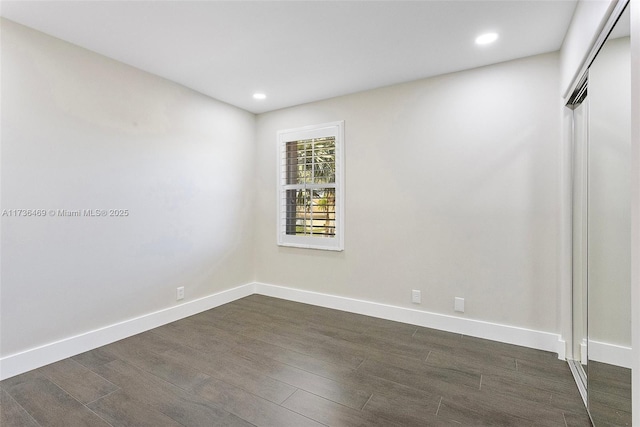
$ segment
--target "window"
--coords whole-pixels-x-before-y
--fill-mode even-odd
[[[341,251],[344,245],[343,217],[344,213],[343,164],[344,121],[278,131],[279,160],[278,225],[278,245]]]

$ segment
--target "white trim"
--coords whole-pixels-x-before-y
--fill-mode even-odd
[[[344,189],[344,172],[345,168],[344,151],[344,120],[290,129],[277,131],[277,148],[278,152],[277,179],[277,242],[279,246],[336,251],[344,251],[344,208],[345,204]],[[299,140],[335,136],[335,182],[331,184],[306,185],[310,188],[335,188],[335,234],[333,238],[290,235],[285,234],[285,226],[283,222],[283,207],[284,193],[287,188],[283,161],[286,156],[285,143]]]
[[[607,39],[609,34],[629,2],[629,0],[611,0],[608,8],[598,28],[597,37],[593,42],[589,51],[586,55],[579,69],[575,73],[571,83],[564,94],[564,104],[567,104],[571,96],[575,90]]]
[[[253,294],[260,294],[303,303],[381,318],[430,328],[558,353],[560,360],[565,358],[565,343],[558,334],[434,313],[362,300],[254,282],[141,316],[7,356],[0,359],[0,380],[14,376],[148,330],[219,306]]]
[[[334,309],[386,319],[486,339],[538,349],[557,353],[560,359],[565,359],[565,344],[559,334],[550,333],[523,328],[435,313],[368,301],[302,290],[256,282],[255,287],[255,293],[268,296]]]
[[[566,360],[566,351],[567,345],[566,341],[562,336],[561,334],[558,334],[557,350],[555,351],[558,355],[558,359],[562,360]]]
[[[632,348],[598,341],[589,340],[588,345],[588,356],[589,360],[593,360],[599,362],[631,369],[633,364],[633,357]]]
[[[631,121],[631,147],[632,166],[631,171],[631,253],[631,320],[633,357],[632,378],[632,425],[640,425],[640,120],[636,120],[640,115],[640,1],[632,0],[630,7],[631,21],[630,25],[631,31],[631,118],[637,118]]]
[[[580,361],[582,365],[587,365],[588,363],[588,350],[587,343],[585,339],[583,339],[583,340],[580,344]]]
[[[583,402],[585,406],[585,408],[588,407],[587,396],[587,391],[584,384],[582,379],[577,371],[575,364],[569,361],[568,365],[581,396]],[[573,361],[576,362],[578,361]]]
[[[246,284],[191,301],[107,326],[7,356],[0,359],[0,380],[14,376],[113,342],[210,309],[250,295],[254,293],[254,284]]]

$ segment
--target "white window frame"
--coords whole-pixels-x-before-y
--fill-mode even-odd
[[[278,160],[277,193],[277,244],[282,246],[337,251],[344,251],[344,120],[327,123],[277,131],[277,138]],[[285,168],[286,144],[289,142],[335,136],[335,237],[303,236],[286,234],[286,226],[285,222],[286,212],[286,193],[287,188]],[[308,188],[313,189],[314,186],[326,188],[326,184],[310,184]]]

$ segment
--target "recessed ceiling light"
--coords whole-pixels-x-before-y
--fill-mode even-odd
[[[266,95],[263,93],[254,93],[253,96],[254,99],[258,100],[262,100],[266,99]]]
[[[498,34],[496,33],[487,33],[479,36],[475,39],[475,43],[479,45],[483,45],[492,43],[498,39]]]

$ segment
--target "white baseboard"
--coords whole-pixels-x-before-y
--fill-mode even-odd
[[[558,354],[558,359],[562,360],[566,360],[566,356],[567,344],[566,342],[561,335],[558,335],[558,340],[556,353]]]
[[[588,347],[588,359],[617,366],[631,369],[633,364],[633,357],[632,348],[598,341],[589,340],[587,345]]]
[[[470,319],[428,312],[362,300],[308,291],[256,282],[254,283],[255,293],[303,303],[391,320],[481,338],[538,349],[557,353],[559,358],[565,360],[565,343],[558,334]]]
[[[558,334],[434,313],[362,300],[261,283],[250,283],[171,307],[81,334],[0,358],[0,380],[8,378],[154,328],[216,307],[250,295],[255,293],[308,304],[381,318],[481,338],[553,352],[562,360],[565,356],[565,343]]]
[[[580,363],[583,365],[587,365],[588,361],[588,355],[586,339],[582,339],[584,340],[580,343]]]
[[[0,380],[14,376],[116,341],[210,309],[244,297],[254,293],[254,284],[246,284],[198,299],[104,327],[4,357],[0,358]]]

